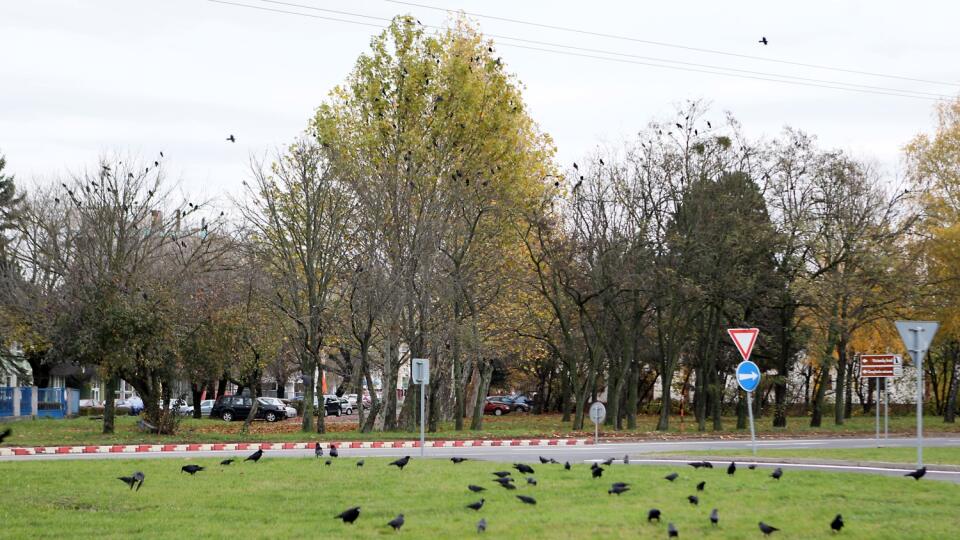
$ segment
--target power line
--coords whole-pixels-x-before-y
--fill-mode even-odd
[[[758,80],[810,87],[841,90],[870,94],[919,99],[934,101],[953,98],[948,96],[926,92],[857,84],[838,81],[818,79],[687,62],[597,49],[593,49],[503,35],[487,34],[489,37],[551,47],[558,47],[582,52],[574,52],[510,43],[500,43],[504,46],[576,57],[602,60],[682,71],[720,75],[751,80]],[[383,25],[350,20],[222,0],[207,0],[214,3],[223,4],[277,13],[352,24],[383,29]],[[262,2],[386,22],[391,22],[389,18],[275,0],[258,0]],[[442,27],[422,24],[421,26],[442,30]],[[613,58],[601,55],[619,56],[628,58]]]
[[[777,59],[718,50],[644,39],[634,37],[547,24],[499,16],[489,15],[459,10],[463,13],[475,17],[484,18],[554,30],[645,44],[740,58],[775,63],[877,77],[894,79],[955,87],[960,87],[960,83],[940,81],[858,70],[824,65]],[[384,0],[387,2],[439,11],[450,12],[459,11],[446,8],[401,0]]]

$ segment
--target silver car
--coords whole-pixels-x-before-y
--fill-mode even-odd
[[[285,411],[286,418],[293,418],[297,416],[297,413],[295,408],[286,405],[281,399],[274,397],[261,397],[257,400],[262,404],[267,404],[274,405],[279,407],[283,407]]]

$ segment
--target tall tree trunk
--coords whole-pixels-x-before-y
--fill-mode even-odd
[[[813,408],[810,425],[812,427],[820,427],[822,423],[824,404],[826,389],[829,384],[830,378],[829,374],[830,370],[829,365],[822,365],[819,370],[819,373],[815,382],[816,387],[815,394],[813,401]]]
[[[835,405],[834,409],[836,425],[843,425],[844,421],[844,408],[846,389],[847,347],[846,338],[841,336],[836,345],[836,351],[838,356],[836,381],[835,386]]]
[[[669,421],[671,410],[671,389],[673,373],[673,369],[661,369],[661,393],[662,391],[660,413],[656,431],[667,431],[669,428]]]
[[[193,406],[193,419],[202,419],[201,402],[202,401],[203,389],[206,383],[194,384],[196,383],[191,383],[191,390]]]
[[[950,378],[950,382],[944,409],[944,423],[955,423],[958,405],[958,391],[960,391],[960,343],[955,341],[951,343],[949,348],[951,361]]]
[[[851,361],[847,367],[847,376],[845,390],[844,418],[847,419],[851,418],[852,414],[852,401],[854,381],[855,363]]]
[[[628,384],[626,404],[627,429],[632,430],[637,428],[638,391],[638,385],[639,367],[637,361],[633,359],[631,366],[627,383]]]
[[[478,367],[480,374],[480,378],[478,382],[478,389],[474,406],[473,415],[470,429],[476,431],[483,429],[483,411],[486,397],[493,374],[494,368],[492,362],[479,362]]]
[[[114,374],[108,378],[106,382],[103,427],[102,433],[107,434],[113,434],[115,431],[115,420],[116,410],[115,403],[119,380]]]
[[[572,376],[566,368],[564,363],[564,367],[561,367],[561,380],[560,401],[560,405],[562,416],[562,422],[566,423],[571,421],[571,401],[570,397],[572,385]]]

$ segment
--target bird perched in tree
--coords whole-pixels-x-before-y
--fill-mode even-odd
[[[573,168],[576,170],[579,170],[578,164],[575,161],[573,164]]]
[[[476,511],[479,511],[483,506],[486,500],[482,498],[482,499],[476,502],[466,505],[466,507]]]
[[[700,481],[696,486],[697,491],[704,491],[705,485],[705,481]]]
[[[132,491],[136,485],[136,491],[138,491],[142,485],[145,477],[143,473],[137,470],[132,476],[118,477],[118,478],[129,486]]]
[[[339,457],[339,453],[338,449],[335,445],[331,443],[330,445],[329,452],[329,456],[333,458],[337,458]]]
[[[758,524],[760,530],[765,536],[777,531],[781,529],[779,529],[763,522],[761,520]]]
[[[493,474],[499,478],[505,478],[511,475],[512,473],[508,471],[497,471],[492,473]]]
[[[921,467],[921,468],[909,473],[908,473],[903,476],[915,478],[916,481],[926,475],[927,469],[925,466]]]
[[[678,538],[679,534],[677,529],[673,523],[669,523],[668,526],[668,538]]]
[[[320,443],[316,441],[314,450],[315,452],[315,457],[319,458],[323,456],[323,449]]]
[[[708,121],[706,121],[706,123],[708,127],[708,129],[712,129],[712,126],[710,122]]]
[[[570,469],[571,471],[571,465],[568,460],[564,465],[564,469],[569,471]]]
[[[478,533],[484,533],[487,527],[487,522],[485,518],[481,518],[478,522],[476,527]]]
[[[656,519],[658,523],[660,522],[661,512],[659,509],[653,508],[648,511],[647,519],[649,523]]]
[[[713,508],[711,512],[709,517],[710,521],[713,526],[717,526],[719,521],[719,517],[718,510],[717,508]]]
[[[345,523],[353,524],[358,518],[360,514],[360,506],[350,508],[335,516],[335,519],[341,519]]]
[[[404,457],[396,460],[388,464],[388,466],[396,466],[402,471],[404,467],[408,464],[410,460],[410,456],[404,456]]]
[[[221,466],[228,466],[232,464],[235,460],[233,458],[229,458],[229,459],[222,460],[220,463]]]
[[[469,485],[467,486],[469,490],[476,493],[481,492],[486,490],[487,489],[480,486],[474,485]]]
[[[842,518],[841,514],[837,514],[830,524],[831,529],[835,532],[840,532],[844,525],[844,522]]]
[[[689,503],[693,505],[698,505],[699,501],[698,497],[694,495],[689,495],[687,498]]]
[[[395,518],[388,522],[387,525],[391,526],[396,532],[404,525],[405,521],[403,514],[398,514]]]
[[[235,137],[231,134],[226,140],[232,143],[235,143],[236,141]]]
[[[764,46],[768,45],[768,41],[766,37],[764,36],[757,42],[763,44]]]
[[[536,505],[536,500],[532,497],[524,495],[517,495],[516,497],[523,502],[523,503],[532,505]]]
[[[359,467],[363,467],[365,462],[363,459],[361,459],[357,461],[356,466]]]
[[[0,432],[0,444],[2,444],[5,439],[11,435],[12,431],[10,428],[6,428],[1,434]]]
[[[463,462],[467,460],[467,458],[457,457],[451,457],[450,459],[454,464],[458,464]]]
[[[526,479],[528,485],[537,486],[537,480],[533,477],[527,477]]]
[[[599,164],[602,166],[606,165],[605,164],[602,158],[599,159]]]
[[[783,473],[782,468],[778,467],[771,473],[770,477],[775,478],[773,479],[778,480],[782,477]]]
[[[678,473],[672,472],[663,478],[671,482],[675,481],[679,476]]]
[[[734,475],[736,471],[736,467],[735,462],[731,462],[729,466],[727,468],[727,474],[730,475]]]
[[[513,465],[513,468],[517,470],[523,474],[534,474],[535,472],[533,468],[523,463],[517,463]]]
[[[262,449],[258,449],[258,450],[246,458],[244,461],[252,461],[256,463],[257,462],[261,459],[264,453]]]
[[[626,485],[621,483],[617,483],[612,485],[610,489],[608,490],[608,494],[617,494],[618,496],[623,493],[631,489]]]
[[[192,464],[188,464],[181,468],[181,472],[186,472],[193,476],[198,472],[204,470],[204,467]]]
[[[602,476],[604,469],[600,467],[596,467],[592,469],[592,477],[594,478],[598,478],[602,477]]]

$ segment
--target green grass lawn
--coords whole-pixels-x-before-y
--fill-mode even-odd
[[[250,433],[240,434],[241,422],[226,423],[216,419],[184,419],[177,435],[161,436],[142,433],[136,430],[136,417],[117,417],[116,433],[108,435],[101,434],[102,422],[84,417],[66,420],[43,419],[18,421],[9,424],[14,433],[4,444],[30,446],[69,444],[104,444],[183,442],[253,442],[258,441],[281,442],[323,440],[381,440],[418,439],[417,432],[394,432],[363,434],[356,431],[356,417],[328,423],[329,433],[324,435],[300,433],[298,420],[274,423],[255,422]],[[513,414],[500,417],[487,416],[481,431],[454,431],[452,423],[442,423],[438,432],[426,434],[429,439],[582,437],[593,437],[592,425],[588,421],[587,431],[574,431],[556,415]],[[873,434],[873,416],[855,416],[839,427],[827,420],[821,428],[811,428],[806,417],[789,418],[788,428],[771,428],[769,418],[759,418],[756,424],[759,436],[824,436],[847,435],[869,436]],[[726,430],[698,432],[688,421],[681,425],[678,418],[672,419],[670,432],[655,432],[656,417],[641,416],[636,430],[613,431],[609,426],[601,430],[601,437],[609,440],[618,438],[709,437],[736,435],[748,436],[747,430],[735,430],[735,418],[725,419]],[[925,433],[960,433],[960,424],[946,424],[938,417],[928,417],[925,423]],[[890,417],[890,434],[913,434],[915,418],[911,416]]]
[[[758,448],[757,458],[793,458],[885,462],[911,464],[916,463],[916,449],[911,447],[898,447],[896,448],[859,448],[825,449],[806,448],[802,449],[768,449]],[[926,447],[923,453],[925,464],[960,465],[960,447]],[[699,456],[721,456],[749,460],[754,457],[749,450],[718,450],[710,451],[683,452],[684,455]]]
[[[507,491],[491,481],[492,471],[509,469],[509,464],[470,461],[456,466],[445,460],[413,460],[403,472],[387,465],[388,459],[367,458],[365,468],[356,468],[356,460],[345,456],[329,467],[314,459],[274,458],[266,457],[259,463],[236,463],[228,468],[217,465],[219,459],[184,460],[180,459],[0,462],[0,477],[6,487],[0,511],[0,536],[12,538],[395,538],[458,538],[473,536],[478,519],[487,518],[489,538],[666,538],[667,521],[675,523],[682,538],[736,539],[761,536],[756,525],[759,519],[782,529],[774,538],[833,538],[828,525],[836,513],[842,513],[847,524],[842,539],[950,538],[957,533],[956,503],[960,498],[960,484],[855,474],[788,471],[779,482],[769,478],[768,471],[743,469],[730,478],[722,468],[694,471],[687,467],[677,468],[680,478],[672,484],[662,479],[672,468],[612,465],[600,480],[591,479],[588,467],[580,462],[569,472],[558,466],[534,465],[539,486],[531,487],[521,480],[516,491]],[[142,490],[133,492],[115,478],[137,470],[147,475]],[[463,507],[481,497],[466,490],[467,483],[485,486],[486,506],[478,513]],[[347,526],[332,517],[351,506],[362,507],[358,523]],[[699,480],[707,480],[698,507],[685,500]],[[613,481],[631,482],[632,490],[619,497],[606,492]],[[395,536],[385,522],[404,512],[408,524]],[[651,506],[663,511],[664,524],[648,524],[644,517]],[[193,477],[178,471],[187,462],[209,467]],[[720,528],[713,529],[706,518],[715,506],[720,512]],[[523,505],[514,495],[531,495],[537,499],[537,506]]]

